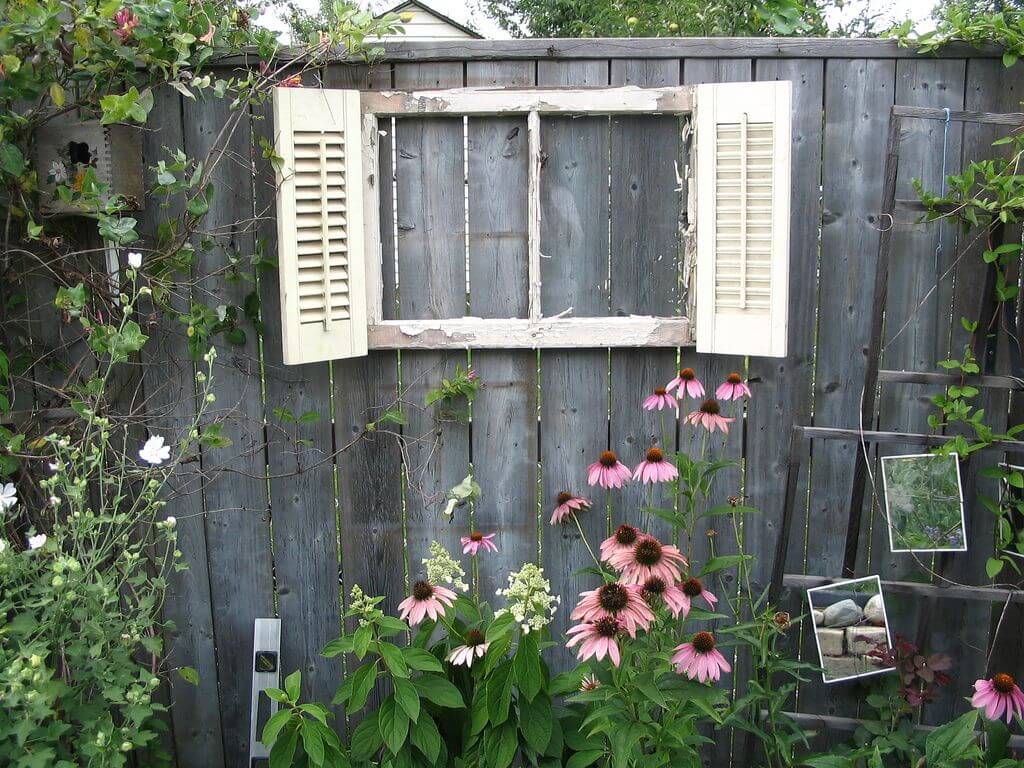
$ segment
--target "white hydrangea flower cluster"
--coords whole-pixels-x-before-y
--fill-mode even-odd
[[[380,597],[372,597],[365,594],[359,585],[355,583],[350,591],[349,606],[346,616],[357,616],[359,625],[363,626],[382,617],[383,613],[377,606],[384,599]]]
[[[431,556],[422,560],[426,568],[427,581],[435,585],[451,585],[456,591],[467,592],[469,588],[465,580],[466,574],[460,562],[453,558],[446,548],[437,541],[432,541],[429,549]]]
[[[560,596],[553,596],[550,591],[550,582],[543,576],[543,569],[532,563],[526,563],[519,571],[509,574],[507,589],[497,589],[496,594],[506,599],[508,607],[498,611],[497,616],[509,612],[520,626],[523,633],[538,632],[552,620],[561,600]]]

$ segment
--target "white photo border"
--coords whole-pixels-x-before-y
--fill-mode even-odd
[[[825,671],[824,657],[821,650],[818,628],[813,622],[813,611],[818,610],[814,605],[811,593],[819,591],[834,589],[848,585],[874,580],[877,586],[878,594],[881,598],[883,617],[885,621],[886,640],[889,648],[893,647],[892,635],[889,623],[880,576],[874,575],[850,579],[844,579],[815,587],[806,590],[811,619],[820,666],[822,670],[822,680],[825,685],[833,684],[897,671],[897,666],[868,671],[860,674],[831,679],[827,679]]]
[[[956,451],[946,454],[925,453],[885,456],[880,457],[882,470],[883,495],[885,504],[885,515],[890,553],[943,553],[964,552],[968,551],[968,531],[967,527],[962,482],[959,465],[959,455]],[[890,460],[925,458],[951,458],[956,472],[960,511],[961,528],[963,535],[963,546],[958,548],[913,549],[909,548],[898,548],[895,544],[893,537],[894,524],[889,506],[889,498],[885,467],[885,461]]]

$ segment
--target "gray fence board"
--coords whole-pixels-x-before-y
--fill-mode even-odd
[[[508,572],[537,559],[537,353],[483,350],[472,352],[473,368],[486,384],[474,403],[471,441],[473,472],[484,493],[474,509],[474,528],[484,533],[497,533],[498,553],[480,555],[478,588],[482,597],[494,604],[494,589],[505,585]],[[470,118],[467,139],[470,313],[479,317],[526,317],[528,313],[527,185],[528,167],[528,138],[525,117],[500,118]],[[466,85],[533,86],[536,72],[532,62],[471,62],[467,64]]]
[[[401,318],[462,317],[466,308],[466,253],[463,121],[459,118],[410,118],[396,121],[396,193],[398,280]],[[469,424],[442,415],[441,406],[424,406],[426,394],[468,361],[464,354],[412,351],[401,355],[401,382],[409,402],[406,432],[412,439],[407,448],[405,511],[407,557],[410,580],[415,580],[423,572],[422,559],[428,557],[429,544],[435,539],[456,553],[460,535],[468,529],[468,507],[463,507],[450,522],[441,516],[446,492],[464,478],[469,469]],[[460,61],[434,64],[410,64],[395,67],[395,86],[403,90],[463,86],[463,68]],[[464,403],[456,405],[465,412]]]
[[[303,699],[330,702],[341,680],[340,668],[320,657],[320,651],[340,630],[339,561],[329,363],[324,362],[299,366],[284,366],[282,354],[282,335],[275,319],[280,316],[280,294],[277,270],[270,270],[260,279],[261,313],[267,320],[263,337],[265,398],[267,405],[267,459],[273,531],[278,616],[281,620],[281,674],[301,669]],[[277,259],[276,203],[277,185],[272,165],[256,154],[255,205],[258,219],[256,232],[267,258]],[[273,115],[269,102],[254,110],[254,140],[264,139],[273,144]],[[345,728],[339,707],[334,726]],[[306,414],[317,414],[310,422],[304,418]]]
[[[815,423],[856,427],[863,381],[874,258],[878,242],[877,215],[889,111],[893,98],[895,67],[893,61],[829,60],[826,65],[823,170],[823,217],[818,317],[818,339],[815,387]],[[839,576],[842,566],[852,463],[858,444],[826,440],[814,447],[806,555],[808,572]],[[801,709],[851,715],[857,711],[857,699],[847,686],[826,686],[817,678],[801,687]],[[816,663],[817,658],[812,631],[804,632],[803,657]]]
[[[674,159],[680,155],[682,121],[675,116],[639,117],[616,116],[611,119],[610,228],[611,316],[636,314],[675,315],[680,302],[680,237],[678,227],[682,202]],[[668,452],[674,448],[677,411],[647,411],[642,408],[643,399],[674,377],[677,350],[618,350],[610,351],[610,445],[631,469],[644,460],[647,450],[655,444]],[[671,496],[664,484],[644,485],[636,480],[615,495],[613,505],[616,518],[632,523],[665,541],[672,539],[672,528],[664,519],[642,512],[643,506],[671,507]],[[680,66],[677,60],[650,60],[614,59],[610,71],[611,85],[670,86],[680,83]]]
[[[563,605],[550,627],[554,637],[560,638],[569,624],[569,614],[582,590],[594,588],[595,578],[573,573],[590,559],[574,524],[548,525],[558,492],[565,491],[591,499],[594,508],[579,515],[581,527],[593,548],[607,535],[606,492],[586,486],[586,469],[608,445],[608,352],[601,350],[554,350],[541,353],[541,441],[540,450],[542,485],[542,561],[554,594],[562,595]],[[555,118],[541,122],[541,146],[547,157],[541,172],[541,231],[543,315],[552,316],[572,307],[574,316],[606,315],[608,304],[608,122],[602,118]],[[539,62],[538,86],[599,86],[608,85],[608,62]],[[549,660],[554,671],[567,667],[571,656],[562,646],[555,647]]]

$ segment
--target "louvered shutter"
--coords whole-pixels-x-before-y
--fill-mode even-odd
[[[367,354],[365,259],[363,240],[361,126],[359,91],[304,88],[279,88],[274,91],[276,151],[283,161],[277,177],[278,245],[284,364],[295,364],[362,356]]]
[[[779,357],[786,355],[788,310],[788,277],[790,210],[791,90],[790,82],[763,82],[698,85],[695,106],[697,241],[695,315],[697,352]]]

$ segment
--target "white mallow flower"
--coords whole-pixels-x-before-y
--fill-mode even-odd
[[[142,266],[142,256],[141,252],[135,251],[131,251],[127,253],[127,258],[129,266],[137,270]]]
[[[164,438],[161,436],[151,436],[146,442],[139,453],[141,459],[152,465],[159,465],[170,458],[170,447],[164,445]]]
[[[5,511],[10,509],[17,505],[18,501],[16,488],[13,483],[7,482],[0,489],[0,511]]]
[[[47,536],[44,534],[36,534],[38,535],[28,537],[28,545],[31,550],[38,550],[46,544],[47,540]]]
[[[62,471],[63,467],[62,463],[58,461],[58,462],[49,463],[48,466],[51,472],[55,472]]]
[[[56,184],[64,184],[69,178],[68,172],[64,163],[59,160],[53,160],[50,167],[50,173]]]
[[[176,518],[173,516],[169,516],[164,520],[168,528],[174,528],[176,524]]]
[[[0,540],[0,554],[2,554],[7,548],[7,544],[5,540],[1,539]]]
[[[51,505],[55,507],[60,505],[61,501],[60,497],[54,496],[50,496],[49,501]]]

